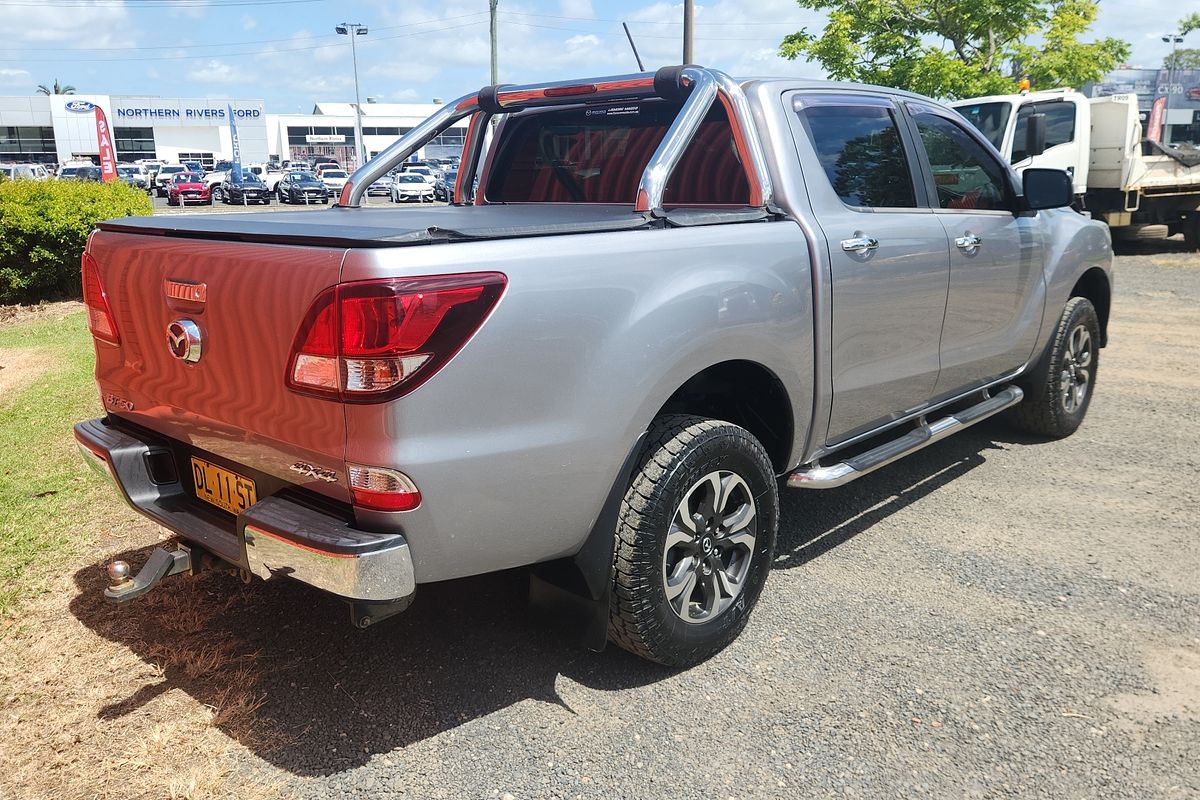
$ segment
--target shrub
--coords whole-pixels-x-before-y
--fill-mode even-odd
[[[36,302],[49,299],[80,296],[80,259],[89,234],[97,222],[115,217],[152,214],[152,203],[143,191],[118,182],[105,184],[77,181],[17,181],[0,181],[0,303]]]

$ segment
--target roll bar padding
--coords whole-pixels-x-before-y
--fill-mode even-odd
[[[681,100],[687,95],[689,88],[683,84],[682,78],[683,72],[689,65],[663,66],[655,72],[653,86],[655,94],[664,99]]]
[[[503,109],[499,104],[497,96],[498,92],[503,89],[514,84],[496,84],[484,87],[478,91],[477,101],[480,109],[489,114],[493,115],[503,113]]]

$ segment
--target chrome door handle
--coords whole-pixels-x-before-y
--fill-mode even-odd
[[[879,243],[876,238],[867,236],[861,236],[840,241],[841,247],[844,251],[862,254],[878,248]]]
[[[955,245],[969,254],[975,252],[982,243],[982,239],[979,235],[968,234],[955,239]]]

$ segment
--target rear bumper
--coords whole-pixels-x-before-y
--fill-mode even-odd
[[[148,518],[228,562],[266,579],[285,574],[315,587],[352,600],[389,601],[410,597],[415,592],[415,577],[409,548],[403,534],[360,531],[339,517],[296,499],[279,495],[266,496],[236,517],[206,506],[178,479],[178,470],[163,470],[163,461],[174,463],[173,451],[164,443],[151,441],[136,432],[120,428],[103,418],[76,424],[74,432],[86,463],[116,486],[131,506]]]

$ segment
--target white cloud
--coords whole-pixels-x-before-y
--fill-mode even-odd
[[[129,47],[135,43],[129,36],[127,7],[123,1],[93,5],[80,5],[65,9],[61,6],[28,4],[24,5],[0,4],[0,31],[4,31],[5,43],[57,43],[68,47]]]
[[[30,72],[24,69],[0,68],[0,85],[7,86],[14,86],[33,85],[32,77]]]
[[[207,62],[202,66],[188,71],[187,78],[193,82],[212,84],[230,84],[243,81],[244,77],[237,68],[215,59]]]
[[[257,20],[252,16],[248,15],[244,15],[241,20],[243,30],[248,31],[252,30],[257,27]]]

